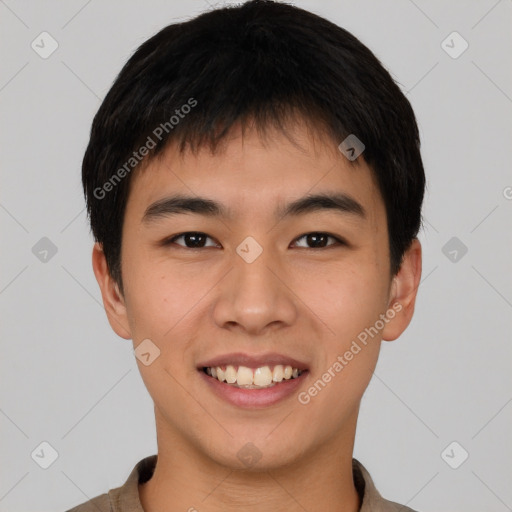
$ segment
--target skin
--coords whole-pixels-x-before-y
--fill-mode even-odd
[[[368,166],[360,156],[356,168],[349,163],[330,139],[316,137],[301,122],[289,127],[297,146],[280,132],[269,130],[269,138],[263,141],[255,130],[234,129],[224,146],[214,154],[204,149],[179,155],[174,145],[133,176],[122,233],[122,268],[124,297],[109,274],[100,244],[93,248],[93,268],[100,287],[108,319],[115,333],[137,345],[148,337],[162,352],[148,367],[136,360],[154,404],[158,444],[158,462],[152,478],[138,489],[145,512],[168,510],[228,511],[288,511],[292,509],[356,512],[361,505],[353,482],[351,465],[359,404],[377,363],[381,340],[391,341],[400,336],[411,320],[421,273],[421,245],[414,239],[396,276],[389,274],[389,247],[384,203]],[[402,309],[306,406],[298,402],[297,393],[267,408],[246,410],[235,407],[213,394],[195,369],[200,361],[231,352],[278,352],[306,362],[310,372],[299,392],[308,389],[350,346],[360,332],[374,324],[394,304]],[[209,218],[189,213],[159,219],[148,226],[141,221],[146,208],[153,202],[175,192],[208,197],[226,205],[232,213],[232,219]],[[283,219],[273,217],[274,207],[316,192],[345,192],[364,206],[367,218],[325,210]],[[193,249],[182,237],[166,247],[158,244],[163,240],[190,230],[207,234],[206,247]],[[247,236],[252,236],[264,250],[250,265],[234,251]],[[256,465],[245,468],[236,453],[251,441],[263,455]],[[347,241],[343,245],[328,237],[317,247],[301,235],[314,232],[328,233]]]

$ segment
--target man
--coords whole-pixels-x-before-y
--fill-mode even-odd
[[[421,273],[421,249],[418,238],[425,181],[417,125],[409,102],[373,54],[347,31],[316,15],[290,5],[270,1],[253,0],[239,6],[213,10],[184,23],[169,25],[142,45],[123,68],[96,115],[83,164],[83,184],[95,243],[92,263],[111,327],[121,338],[132,339],[141,375],[155,405],[158,453],[137,463],[125,484],[71,510],[77,511],[261,511],[308,510],[355,512],[411,510],[381,497],[365,467],[352,456],[360,402],[377,362],[381,340],[395,340],[411,321]]]

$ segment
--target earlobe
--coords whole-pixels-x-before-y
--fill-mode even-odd
[[[117,284],[111,276],[101,244],[95,242],[92,253],[92,262],[93,270],[101,292],[103,303],[108,320],[114,332],[124,339],[131,339],[126,307],[124,298],[120,292]]]
[[[405,253],[403,259],[399,272],[394,276],[390,291],[388,307],[389,312],[393,311],[395,313],[387,315],[390,319],[382,331],[382,339],[386,341],[391,341],[399,337],[405,330],[409,324],[413,316],[416,298],[421,276],[422,266],[422,253],[420,241],[415,238]]]

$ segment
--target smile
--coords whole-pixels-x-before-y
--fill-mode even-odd
[[[198,362],[196,367],[198,374],[209,392],[222,401],[236,407],[248,409],[262,409],[288,400],[304,386],[310,377],[310,365],[305,362],[288,355],[271,352],[253,354],[237,352],[215,356]]]
[[[253,369],[243,365],[238,366],[232,365],[204,367],[203,370],[206,374],[216,379],[220,382],[228,384],[232,386],[247,389],[259,389],[271,387],[285,380],[297,379],[304,371],[289,365],[276,364],[272,366],[266,365]]]

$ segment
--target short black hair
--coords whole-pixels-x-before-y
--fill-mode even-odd
[[[110,274],[122,291],[121,260],[122,227],[133,169],[152,160],[173,139],[182,153],[187,146],[194,151],[206,145],[213,151],[234,125],[253,123],[261,134],[271,125],[285,131],[286,122],[299,116],[328,135],[337,146],[350,134],[354,134],[365,146],[362,157],[372,169],[386,208],[389,243],[391,276],[398,272],[405,252],[419,231],[425,184],[418,129],[413,109],[395,81],[373,53],[348,31],[317,15],[289,4],[267,0],[250,0],[243,4],[211,10],[188,21],[169,25],[141,45],[123,67],[106,96],[93,120],[89,143],[83,159],[82,180],[91,227],[95,240],[102,245]]]

